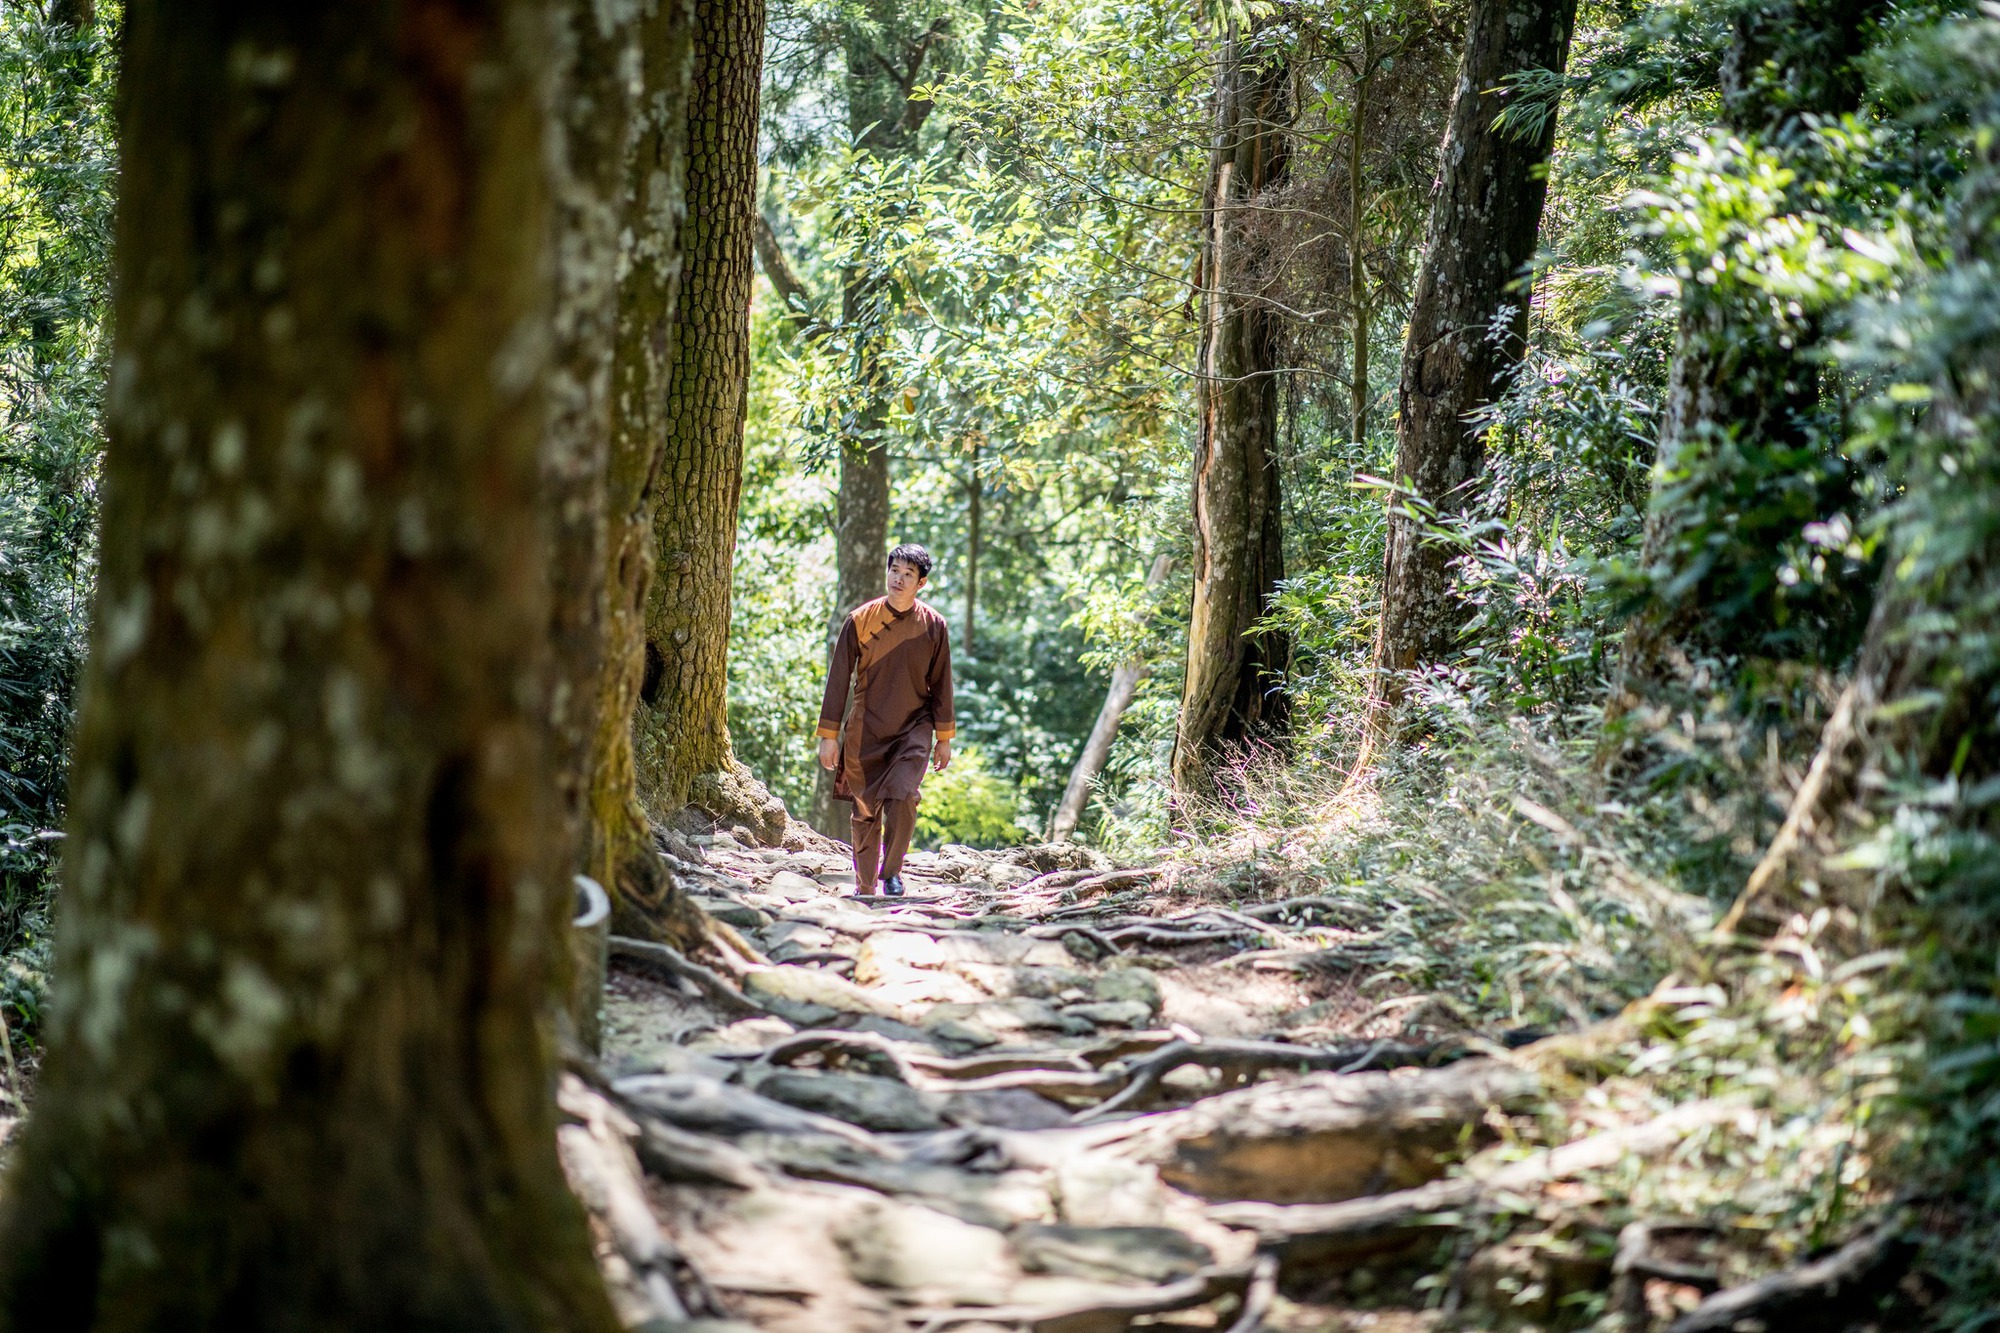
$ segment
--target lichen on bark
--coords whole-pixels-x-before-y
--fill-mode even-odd
[[[614,1329],[579,1208],[556,1162],[550,1006],[570,904],[550,720],[550,545],[541,501],[548,321],[547,10],[532,3],[232,6],[195,2],[125,9],[119,216],[98,612],[79,723],[50,1055],[8,1188],[0,1238],[0,1329]]]

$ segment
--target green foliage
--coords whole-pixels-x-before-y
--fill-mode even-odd
[[[55,841],[36,832],[61,826],[68,729],[80,673],[94,558],[97,460],[102,446],[97,411],[104,378],[106,295],[115,171],[109,110],[113,79],[109,33],[119,20],[115,7],[100,7],[100,28],[84,35],[48,22],[31,6],[0,9],[0,320],[0,815],[8,826],[0,860],[0,953],[45,928]]]
[[[1030,840],[1033,834],[1018,821],[1019,799],[1015,789],[989,771],[979,748],[970,745],[954,748],[952,764],[944,773],[934,773],[926,778],[917,815],[915,843],[932,850],[949,843],[979,848],[1005,847]]]

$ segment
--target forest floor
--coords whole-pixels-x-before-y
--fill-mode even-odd
[[[1574,1326],[1620,1311],[1632,1331],[1668,1328],[1718,1285],[1704,1229],[1621,1225],[1617,1195],[1590,1183],[1593,1173],[1624,1173],[1748,1115],[1740,1100],[1696,1100],[1665,1111],[1634,1081],[1579,1076],[1606,1033],[1468,1032],[1423,994],[1388,995],[1356,985],[1370,943],[1350,901],[1238,881],[1224,891],[1188,864],[1113,866],[1093,851],[1054,847],[913,855],[906,899],[856,899],[844,846],[793,838],[794,851],[748,848],[721,834],[670,855],[685,884],[742,945],[729,968],[705,974],[679,959],[615,941],[600,1070],[565,1082],[565,1159],[596,1219],[601,1256],[628,1323],[819,1333],[1197,1328],[1233,1333]],[[1490,1223],[1500,1215],[1541,1220],[1527,1242]]]

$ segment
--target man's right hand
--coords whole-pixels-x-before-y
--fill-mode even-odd
[[[820,738],[818,745],[818,761],[821,767],[830,771],[834,770],[838,762],[839,752],[838,740],[831,738]]]

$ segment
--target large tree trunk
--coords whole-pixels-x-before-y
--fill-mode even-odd
[[[1574,21],[1576,0],[1474,0],[1402,359],[1395,479],[1439,515],[1462,511],[1485,464],[1484,438],[1467,424],[1467,415],[1493,402],[1507,372],[1519,359],[1527,312],[1527,294],[1511,290],[1534,252],[1547,189],[1543,173],[1555,136],[1553,115],[1531,138],[1493,123],[1505,103],[1499,91],[1509,77],[1527,70],[1564,68]],[[1405,674],[1450,655],[1466,614],[1449,590],[1449,547],[1423,539],[1420,523],[1398,502],[1390,513],[1381,620],[1375,648],[1371,716],[1376,730],[1401,695]],[[1489,333],[1498,315],[1511,307],[1510,333],[1498,341]]]
[[[1744,576],[1846,495],[1812,507],[1816,512],[1791,518],[1804,466],[1739,463],[1765,455],[1810,454],[1818,431],[1823,357],[1817,315],[1812,311],[1772,314],[1767,294],[1731,280],[1726,270],[1721,280],[1685,283],[1641,559],[1653,592],[1626,628],[1611,715],[1629,707],[1657,675],[1668,645],[1700,635],[1703,607],[1766,604],[1776,593],[1775,567],[1765,572],[1766,587],[1754,589]],[[1721,69],[1723,126],[1786,155],[1797,151],[1813,117],[1832,117],[1859,107],[1864,81],[1859,64],[1871,23],[1888,8],[1877,0],[1787,0],[1740,11]],[[1753,648],[1723,625],[1709,625],[1724,652]],[[1741,613],[1740,619],[1766,630],[1775,616]],[[1713,561],[1709,574],[1693,568]]]
[[[611,413],[610,376],[617,323],[617,266],[633,107],[627,61],[636,53],[634,25],[599,22],[595,0],[567,0],[558,13],[557,143],[552,154],[556,236],[554,248],[554,349],[547,383],[549,420],[544,449],[544,485],[552,536],[551,581],[555,588],[551,633],[554,661],[551,719],[556,741],[559,788],[579,871],[585,869],[591,756],[600,683],[605,666],[606,483]]]
[[[692,0],[643,0],[637,24],[639,86],[625,167],[622,231],[626,248],[620,272],[612,368],[610,437],[605,499],[606,526],[604,664],[597,687],[590,785],[590,836],[585,866],[612,894],[615,932],[693,947],[704,938],[703,915],[680,894],[655,849],[648,820],[639,799],[633,748],[634,720],[645,670],[645,614],[654,568],[653,519],[665,437],[662,412],[670,373],[668,354],[680,283],[688,100],[694,42]]]
[[[15,1329],[614,1329],[583,1221],[556,1162],[549,999],[571,907],[549,722],[549,542],[541,496],[549,204],[543,155],[548,10],[523,1],[245,7],[188,2],[126,10],[113,372],[97,614],[77,741],[55,1017],[40,1096],[9,1182],[0,1245],[0,1326]]]
[[[759,98],[764,26],[763,0],[696,0],[694,75],[688,114],[687,216],[679,310],[668,335],[666,396],[661,419],[665,440],[654,526],[657,566],[646,612],[645,669],[635,730],[642,801],[656,816],[667,818],[691,804],[772,844],[784,838],[786,810],[734,759],[727,724],[728,637],[750,355],[748,309],[753,275]]]
[[[1275,230],[1262,219],[1268,193],[1285,181],[1290,110],[1290,66],[1273,27],[1239,34],[1232,28],[1223,45],[1216,85],[1216,135],[1204,208],[1202,325],[1197,403],[1199,422],[1193,481],[1193,584],[1186,671],[1172,765],[1175,788],[1198,793],[1211,784],[1211,770],[1228,750],[1281,727],[1287,707],[1283,681],[1290,662],[1290,640],[1280,631],[1252,628],[1266,615],[1284,572],[1279,477],[1275,454],[1279,393],[1273,313],[1260,296],[1272,278],[1266,238]]]

